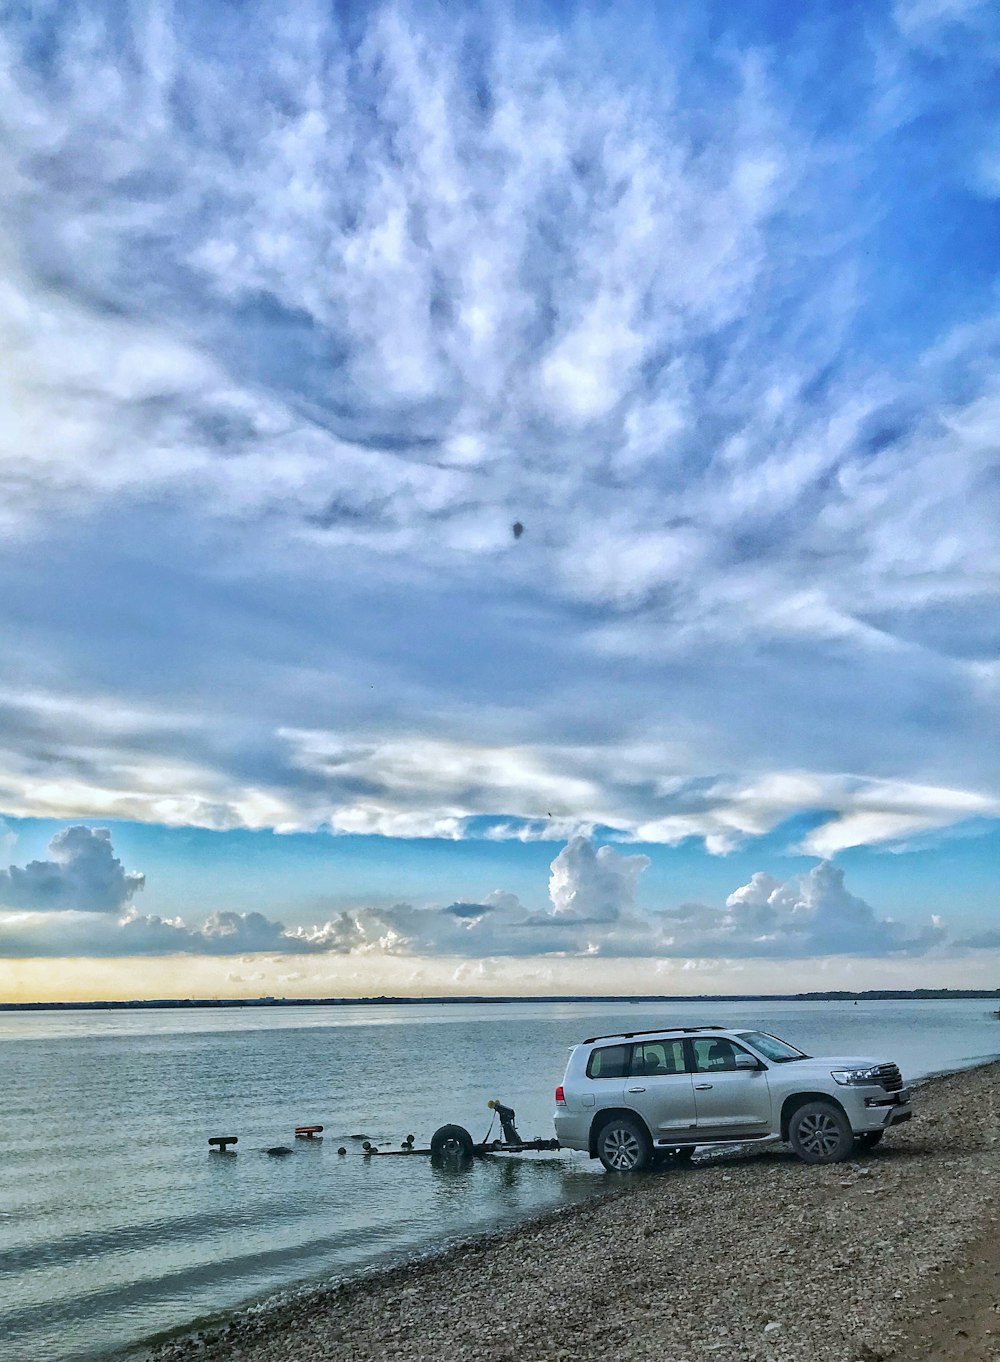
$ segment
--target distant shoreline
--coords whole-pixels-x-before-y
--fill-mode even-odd
[[[789,994],[615,995],[422,996],[418,997],[396,996],[297,998],[262,997],[249,999],[186,999],[116,1000],[81,1002],[0,1002],[0,1012],[163,1010],[190,1009],[220,1009],[426,1005],[507,1005],[521,1003],[585,1003],[654,1004],[745,1002],[930,1001],[968,1000],[1000,1001],[1000,990],[926,989],[908,990],[818,991]]]

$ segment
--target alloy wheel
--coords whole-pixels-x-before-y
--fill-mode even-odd
[[[617,1171],[626,1172],[631,1171],[639,1164],[642,1154],[641,1146],[631,1130],[625,1127],[613,1126],[605,1131],[602,1137],[602,1144],[607,1163]]]
[[[803,1150],[817,1158],[827,1158],[837,1151],[842,1139],[840,1128],[834,1118],[826,1112],[813,1112],[801,1118],[797,1128],[798,1140]]]

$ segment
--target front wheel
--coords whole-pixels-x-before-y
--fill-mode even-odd
[[[637,1121],[627,1117],[616,1117],[608,1121],[602,1129],[597,1141],[598,1156],[607,1171],[619,1173],[633,1173],[645,1170],[652,1161],[652,1142],[644,1126]]]
[[[884,1134],[884,1130],[875,1130],[877,1131],[866,1132],[855,1136],[856,1147],[862,1151],[870,1150],[880,1143]]]
[[[854,1150],[854,1136],[845,1113],[833,1103],[818,1101],[805,1104],[795,1111],[789,1125],[789,1140],[795,1154],[805,1162],[813,1164],[828,1164],[846,1160]]]

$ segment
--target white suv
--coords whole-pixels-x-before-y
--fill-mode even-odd
[[[696,1146],[747,1141],[788,1141],[799,1158],[810,1163],[833,1163],[847,1158],[857,1149],[872,1149],[889,1127],[911,1119],[910,1095],[895,1064],[866,1058],[812,1057],[764,1031],[709,1027],[667,1028],[589,1038],[572,1049],[563,1082],[556,1090],[555,1130],[560,1145],[598,1156],[609,1172],[638,1172],[658,1159],[689,1160]]]

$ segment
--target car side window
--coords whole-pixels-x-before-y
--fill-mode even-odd
[[[677,1075],[685,1072],[683,1042],[679,1040],[659,1040],[634,1045],[633,1052],[631,1076]]]
[[[592,1079],[601,1078],[624,1078],[628,1075],[631,1046],[624,1045],[597,1048],[591,1053],[587,1067],[587,1076]]]
[[[706,1037],[693,1039],[692,1045],[696,1073],[705,1073],[732,1071],[736,1069],[736,1055],[750,1053],[726,1038],[715,1038]]]

